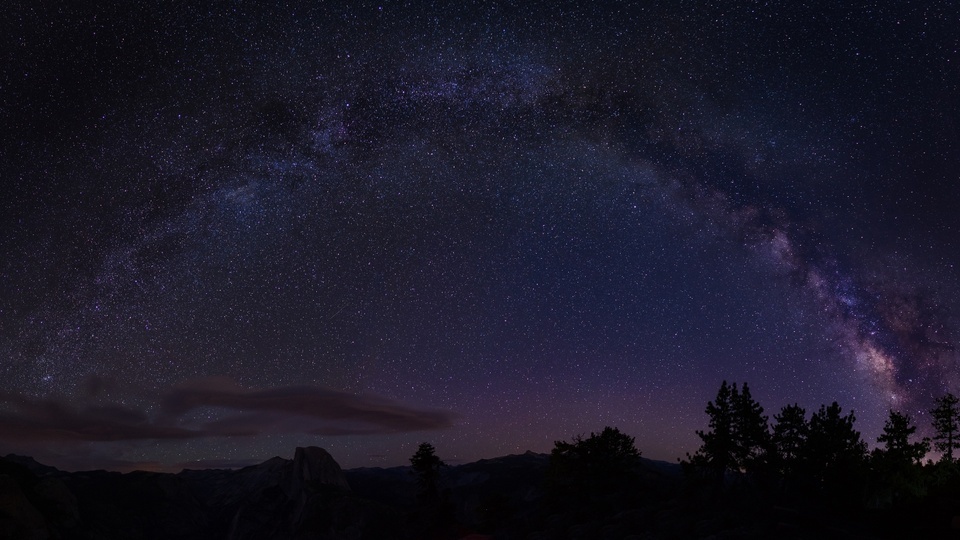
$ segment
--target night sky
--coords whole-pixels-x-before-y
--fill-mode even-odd
[[[255,463],[309,444],[326,447],[344,467],[403,465],[421,441],[431,441],[448,464],[552,447],[553,442],[615,425],[634,437],[644,456],[672,461],[699,446],[694,430],[706,428],[705,407],[723,380],[747,382],[769,415],[794,401],[810,410],[835,400],[857,415],[857,426],[873,444],[891,407],[911,414],[926,430],[933,398],[959,388],[960,288],[960,11],[955,2],[681,2],[341,3],[296,0],[268,8],[253,1],[174,2],[12,2],[0,17],[0,454],[21,453],[69,470],[97,468],[170,470]]]

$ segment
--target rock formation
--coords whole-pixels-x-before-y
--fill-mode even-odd
[[[285,493],[292,499],[300,498],[306,489],[318,486],[331,486],[350,491],[350,487],[339,465],[327,451],[318,447],[297,447],[295,453],[288,479],[285,486]]]
[[[30,458],[15,455],[0,459],[0,540],[16,539],[99,538],[147,539],[162,538],[200,539],[215,538],[237,540],[247,539],[350,538],[397,537],[389,531],[399,531],[399,519],[391,512],[350,494],[350,487],[341,468],[327,451],[316,447],[296,448],[293,460],[276,457],[259,464],[238,470],[186,470],[178,474],[153,473],[140,471],[127,474],[103,471],[68,473],[38,463]],[[386,518],[388,525],[379,525]]]

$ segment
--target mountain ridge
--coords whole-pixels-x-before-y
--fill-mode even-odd
[[[101,470],[68,472],[40,463],[31,457],[11,454],[0,459],[0,539],[158,539],[162,538],[243,540],[248,539],[278,540],[308,538],[418,538],[437,516],[425,512],[417,500],[415,478],[410,466],[362,467],[344,470],[326,450],[316,447],[297,447],[291,460],[276,456],[255,465],[237,468],[184,469],[177,473],[138,471],[123,473]],[[509,508],[511,524],[534,519],[546,498],[545,480],[551,455],[529,451],[444,467],[440,476],[447,512],[465,534],[490,525],[491,508]],[[658,485],[679,479],[679,465],[644,459],[640,471]]]

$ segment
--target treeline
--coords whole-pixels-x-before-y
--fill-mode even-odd
[[[707,403],[708,430],[696,432],[702,442],[701,448],[681,462],[688,477],[728,488],[740,486],[770,490],[783,495],[814,496],[836,503],[846,502],[877,507],[918,500],[939,489],[955,489],[960,483],[960,472],[954,459],[954,450],[960,449],[960,408],[957,397],[949,393],[936,400],[936,406],[930,411],[934,435],[932,439],[916,437],[917,427],[910,415],[892,409],[877,442],[881,444],[871,452],[855,426],[856,419],[852,411],[845,414],[838,402],[822,406],[808,418],[806,410],[796,404],[784,406],[771,423],[763,408],[752,396],[747,382],[740,387],[723,381],[715,399]],[[941,453],[940,461],[921,463],[932,447]]]
[[[872,452],[856,427],[854,411],[845,412],[836,401],[809,414],[799,404],[785,405],[771,420],[753,397],[747,382],[740,386],[723,381],[715,398],[707,403],[708,429],[695,432],[703,443],[696,452],[679,461],[690,484],[722,489],[727,494],[732,489],[757,491],[774,495],[814,499],[832,504],[845,503],[876,508],[918,501],[930,495],[960,494],[960,463],[953,455],[960,448],[960,399],[949,393],[937,399],[931,413],[933,438],[917,438],[918,428],[909,414],[891,410]],[[576,437],[570,442],[555,441],[545,485],[549,498],[579,509],[612,504],[611,496],[634,498],[627,486],[637,479],[637,467],[641,453],[634,445],[634,438],[608,426],[602,432]],[[445,500],[437,486],[443,462],[436,458],[433,446],[424,442],[411,459],[419,490],[418,500],[435,505]],[[939,461],[922,462],[932,449],[940,453]]]
[[[857,429],[855,415],[834,402],[809,413],[798,404],[786,405],[771,419],[752,396],[749,385],[723,382],[715,398],[706,404],[707,428],[696,432],[702,443],[697,451],[680,461],[680,469],[642,460],[633,437],[612,427],[567,441],[555,441],[537,489],[509,497],[503,492],[480,499],[470,512],[462,494],[443,486],[442,463],[429,443],[422,443],[410,461],[417,488],[417,506],[410,515],[410,522],[422,537],[450,537],[472,513],[476,530],[508,538],[534,536],[557,538],[645,534],[655,537],[693,537],[728,534],[733,536],[810,538],[842,536],[887,537],[939,537],[960,531],[960,458],[960,400],[950,393],[937,399],[931,412],[932,438],[918,437],[918,427],[910,415],[892,409],[872,451]],[[939,461],[925,460],[932,449],[939,453]]]

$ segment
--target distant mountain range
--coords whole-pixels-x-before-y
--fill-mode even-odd
[[[23,456],[9,455],[0,459],[0,539],[186,539],[271,540],[311,538],[342,539],[417,538],[426,531],[437,531],[426,523],[433,518],[418,507],[414,478],[409,467],[363,468],[343,471],[331,455],[319,447],[297,448],[292,460],[275,457],[260,464],[239,469],[185,470],[177,474],[138,471],[126,474],[104,471],[64,472]],[[444,468],[441,481],[445,501],[453,517],[441,536],[484,538],[476,531],[498,518],[518,523],[532,517],[545,496],[544,477],[550,456],[529,452]],[[679,465],[644,459],[646,473],[670,483],[680,477]]]

